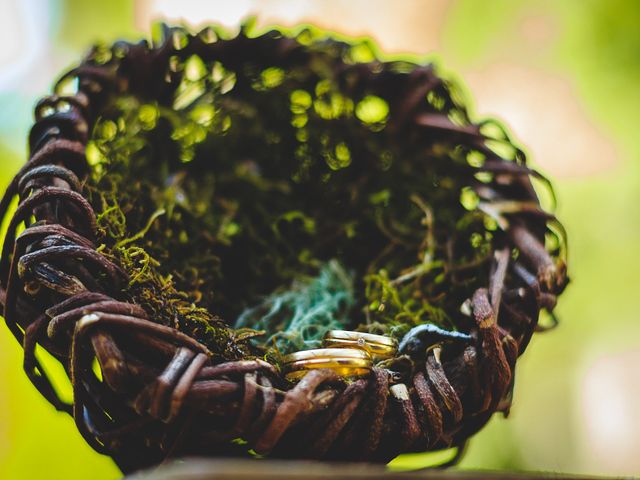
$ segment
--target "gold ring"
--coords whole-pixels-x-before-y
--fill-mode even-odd
[[[325,334],[323,344],[325,347],[340,348],[354,348],[366,351],[370,354],[374,361],[382,360],[392,358],[396,355],[398,347],[398,343],[396,339],[386,336],[354,331],[336,330],[331,330]]]
[[[309,370],[327,368],[331,369],[340,376],[347,377],[356,377],[368,375],[374,365],[370,356],[365,350],[341,348],[326,348],[321,349],[315,349],[296,352],[286,356],[283,363],[283,368],[285,372],[285,377],[289,380],[298,380],[304,376]]]

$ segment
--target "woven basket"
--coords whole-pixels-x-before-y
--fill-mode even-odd
[[[84,153],[97,119],[113,100],[126,94],[171,106],[181,74],[174,64],[196,54],[207,66],[216,61],[233,70],[243,65],[276,66],[285,70],[309,62],[313,50],[295,37],[275,31],[253,38],[242,33],[231,39],[213,39],[209,29],[193,35],[180,28],[166,28],[164,40],[151,47],[147,42],[114,44],[106,60],[92,50],[79,65],[64,76],[58,86],[77,80],[77,90],[70,94],[56,93],[41,100],[35,110],[35,123],[29,135],[30,157],[11,183],[0,205],[0,218],[10,218],[0,261],[0,294],[8,327],[24,348],[24,370],[37,389],[57,409],[72,415],[81,434],[96,451],[110,455],[125,472],[153,465],[173,456],[258,454],[282,457],[387,462],[398,454],[462,446],[497,411],[509,411],[516,360],[523,353],[534,331],[544,329],[537,323],[541,308],[551,312],[567,281],[562,252],[545,248],[545,235],[562,228],[552,215],[542,211],[531,180],[541,176],[526,166],[523,153],[514,146],[514,158],[503,158],[489,148],[483,124],[452,122],[446,111],[437,111],[423,99],[432,91],[442,91],[444,84],[431,67],[378,61],[360,63],[333,59],[331,74],[347,95],[356,90],[373,92],[390,104],[389,125],[398,141],[444,142],[480,150],[486,156],[483,164],[463,168],[484,212],[498,212],[500,235],[496,235],[485,287],[469,291],[471,322],[466,331],[474,340],[464,348],[443,351],[441,357],[430,354],[410,375],[399,378],[380,366],[368,377],[348,382],[328,370],[313,371],[296,384],[286,382],[276,365],[254,358],[220,363],[204,345],[172,327],[155,323],[139,305],[123,302],[120,293],[127,280],[123,270],[96,250],[96,216],[82,188],[90,168]],[[40,346],[64,366],[73,387],[73,403],[62,402],[34,352]],[[481,182],[472,181],[477,172],[490,174]],[[324,40],[338,48],[349,48],[344,42]],[[513,146],[505,133],[498,140]],[[18,207],[10,208],[17,196]]]

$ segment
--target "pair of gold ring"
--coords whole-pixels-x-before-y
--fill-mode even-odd
[[[293,381],[301,379],[309,370],[327,368],[332,369],[337,375],[345,377],[359,377],[367,375],[371,370],[375,361],[392,358],[397,350],[397,341],[389,337],[367,333],[339,330],[332,330],[325,335],[323,343],[326,348],[313,349],[295,352],[285,357],[283,366],[286,378]]]

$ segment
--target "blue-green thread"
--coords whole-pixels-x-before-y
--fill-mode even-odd
[[[248,327],[265,331],[264,342],[267,346],[272,346],[284,354],[299,350],[319,347],[326,332],[333,329],[345,329],[349,323],[348,315],[355,302],[353,287],[353,275],[347,272],[336,259],[324,264],[317,277],[309,279],[295,281],[289,290],[274,292],[257,305],[247,309],[238,317],[236,328]]]

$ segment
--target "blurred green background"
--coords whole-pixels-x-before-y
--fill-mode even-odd
[[[4,188],[26,157],[26,140],[34,102],[48,92],[55,77],[74,63],[92,42],[144,36],[155,18],[182,19],[196,25],[212,20],[231,26],[249,14],[256,14],[260,24],[311,22],[342,33],[372,36],[386,53],[412,53],[433,60],[464,82],[477,117],[492,116],[505,120],[532,157],[533,164],[554,179],[559,199],[558,214],[570,233],[569,267],[573,281],[556,309],[562,323],[556,331],[536,337],[518,366],[514,406],[509,420],[497,417],[472,440],[461,469],[539,470],[599,474],[640,474],[640,317],[636,295],[640,285],[640,138],[638,134],[640,103],[640,2],[633,0],[516,1],[512,0],[463,1],[443,0],[355,1],[323,0],[255,0],[215,1],[111,0],[107,2],[24,0],[0,0],[0,112],[0,187]],[[21,350],[6,329],[0,329],[0,478],[73,478],[114,479],[120,475],[109,459],[95,453],[84,443],[70,418],[53,410],[28,382],[21,369]],[[396,459],[394,468],[419,467],[427,461],[424,455]]]

